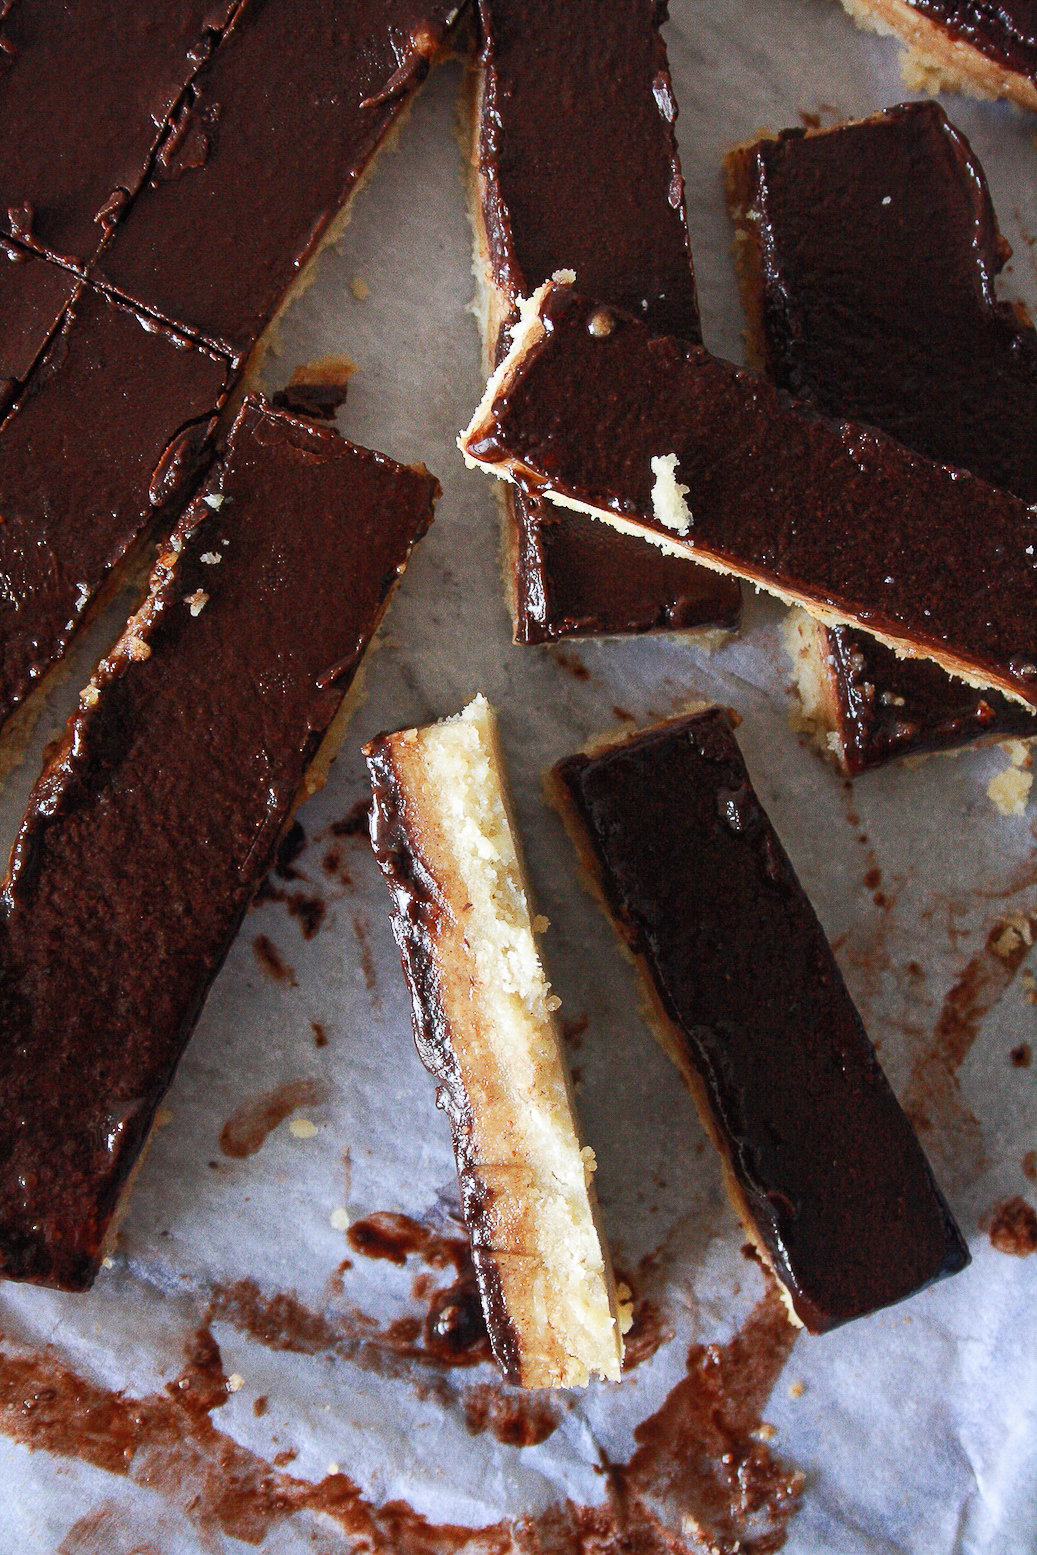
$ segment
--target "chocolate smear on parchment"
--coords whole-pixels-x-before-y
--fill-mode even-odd
[[[220,1135],[220,1148],[223,1154],[233,1158],[244,1158],[255,1154],[262,1146],[271,1132],[300,1107],[318,1105],[326,1099],[327,1087],[322,1080],[304,1078],[289,1082],[238,1107],[225,1123]]]
[[[304,1512],[320,1513],[371,1555],[605,1555],[606,1550],[634,1555],[761,1554],[780,1549],[801,1492],[802,1476],[779,1465],[759,1438],[760,1416],[796,1336],[773,1290],[729,1344],[691,1347],[687,1376],[636,1433],[638,1448],[628,1465],[609,1465],[606,1500],[598,1508],[562,1503],[535,1517],[505,1519],[479,1530],[432,1523],[402,1500],[375,1507],[346,1473],[331,1473],[318,1483],[301,1480],[241,1445],[215,1425],[211,1416],[230,1396],[219,1350],[205,1325],[189,1339],[185,1370],[162,1390],[137,1399],[109,1390],[72,1371],[53,1354],[0,1354],[0,1429],[30,1448],[40,1447],[151,1487],[209,1537],[221,1533],[256,1547],[285,1519]],[[329,1333],[309,1328],[307,1346],[322,1347]]]

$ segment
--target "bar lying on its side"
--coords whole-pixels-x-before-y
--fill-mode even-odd
[[[153,573],[145,601],[81,695],[78,708],[31,795],[0,897],[0,1275],[76,1290],[90,1286],[98,1268],[119,1202],[210,987],[300,796],[319,785],[343,697],[413,545],[431,522],[434,478],[347,443],[334,432],[248,399],[238,415],[223,458],[179,522]]]
[[[539,959],[492,711],[480,695],[462,714],[432,726],[380,736],[365,749],[374,787],[373,846],[394,898],[392,923],[412,998],[415,1039],[422,1060],[438,1082],[437,1100],[451,1121],[464,1212],[493,1352],[508,1378],[530,1388],[584,1385],[592,1373],[618,1378],[622,1352],[614,1289],[591,1186],[593,1152],[580,1144],[554,1007]]]
[[[796,1318],[816,1333],[888,1305],[967,1265],[969,1255],[913,1132],[886,1081],[819,923],[753,788],[725,712],[712,708],[639,733],[620,743],[561,761],[551,775],[551,790],[608,911],[646,981],[655,1033],[688,1082],[707,1130],[721,1153],[732,1198],[761,1254],[780,1280]]]
[[[1037,511],[961,470],[929,461],[867,426],[824,419],[810,407],[790,400],[761,377],[681,341],[654,335],[631,316],[580,298],[568,286],[551,281],[525,305],[522,324],[459,445],[469,459],[516,483],[765,588],[787,602],[801,604],[826,624],[855,624],[904,655],[931,658],[977,687],[993,687],[1024,704],[1037,705]]]

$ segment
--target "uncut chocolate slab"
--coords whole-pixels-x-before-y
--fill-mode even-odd
[[[425,75],[459,8],[457,0],[306,0],[246,0],[220,46],[194,80],[189,95],[157,155],[153,170],[96,266],[95,276],[141,307],[243,360],[277,309],[294,279],[317,248],[378,146]]]
[[[0,725],[58,659],[117,564],[161,515],[186,494],[205,457],[214,414],[225,396],[230,370],[228,360],[185,340],[173,331],[85,286],[81,290],[0,431]]]
[[[213,49],[239,0],[13,0],[0,21],[0,200],[6,230],[81,265],[91,260],[123,205],[140,186],[168,117],[201,63]]]
[[[933,658],[975,685],[994,687],[1031,706],[1037,703],[1037,514],[1017,499],[967,474],[929,461],[862,424],[830,422],[748,370],[735,368],[696,346],[652,334],[637,319],[580,299],[568,288],[549,284],[531,301],[512,348],[460,442],[467,457],[554,501],[574,504],[663,546],[754,582],[826,621],[855,624],[906,654]]]
[[[574,270],[585,293],[626,308],[661,331],[700,340],[698,307],[674,125],[677,112],[660,25],[666,10],[654,0],[616,6],[611,0],[570,0],[546,7],[531,0],[481,0],[473,162],[481,267],[486,270],[487,356],[498,358],[501,332],[517,315],[517,303],[561,268]],[[739,586],[676,559],[662,557],[625,536],[595,530],[577,515],[553,513],[533,497],[510,493],[516,641],[532,643],[568,636],[708,625],[737,626],[740,607]]]
[[[660,1038],[687,1078],[708,1130],[722,1154],[734,1199],[804,1325],[816,1333],[890,1304],[967,1265],[968,1253],[909,1123],[888,1086],[815,914],[759,801],[724,712],[714,709],[642,732],[623,743],[561,761],[552,773],[560,804],[611,915],[650,984]]]
[[[1031,503],[1037,500],[1037,332],[995,294],[995,280],[1011,251],[1001,237],[982,168],[965,139],[934,102],[899,105],[865,120],[816,133],[793,130],[733,151],[728,159],[728,194],[739,237],[737,256],[749,321],[750,358],[781,388],[814,404],[826,415],[865,421],[931,458],[955,464]],[[819,628],[818,642],[846,767],[855,772],[898,756],[959,746],[968,741],[1037,732],[1037,723],[996,693],[979,694],[927,664],[903,662],[861,631]]]
[[[1032,0],[841,0],[845,8],[859,24],[883,33],[894,32],[909,46],[904,63],[904,78],[911,88],[933,91],[948,89],[1009,98],[1030,109],[1037,108],[1037,4]]]
[[[29,800],[0,900],[0,1274],[71,1289],[88,1287],[96,1273],[113,1212],[216,973],[276,847],[307,773],[414,544],[429,524],[436,484],[432,477],[346,443],[332,430],[246,400],[223,457],[181,519],[152,576],[148,598],[82,695],[63,744],[51,757]]]

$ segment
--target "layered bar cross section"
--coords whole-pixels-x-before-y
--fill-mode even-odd
[[[392,923],[412,998],[415,1040],[422,1060],[438,1082],[437,1099],[451,1123],[465,1218],[493,1352],[508,1378],[530,1388],[583,1385],[592,1373],[618,1379],[622,1352],[614,1290],[591,1187],[593,1152],[580,1143],[551,992],[541,965],[492,712],[480,696],[462,714],[433,726],[381,736],[366,748],[374,789],[372,844],[394,899]]]

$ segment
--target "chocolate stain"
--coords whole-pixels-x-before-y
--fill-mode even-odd
[[[368,1258],[386,1260],[402,1267],[410,1255],[417,1255],[431,1267],[441,1269],[452,1266],[459,1274],[470,1264],[469,1243],[464,1236],[451,1236],[436,1232],[409,1216],[392,1211],[378,1211],[353,1223],[348,1230],[348,1240],[354,1251]]]
[[[220,1149],[224,1155],[235,1158],[245,1158],[258,1152],[271,1132],[300,1107],[318,1105],[326,1099],[327,1087],[322,1081],[314,1079],[298,1079],[284,1084],[276,1089],[240,1106],[225,1123],[220,1135]]]
[[[989,1234],[992,1245],[1000,1252],[1021,1257],[1037,1253],[1037,1211],[1020,1196],[1015,1196],[997,1208],[990,1221]]]
[[[57,1548],[56,1555],[161,1555],[160,1548],[149,1540],[138,1537],[140,1526],[128,1528],[124,1512],[113,1499],[107,1499],[99,1506],[78,1519]]]
[[[561,1021],[562,1039],[571,1050],[576,1051],[582,1046],[583,1037],[589,1024],[589,1017],[584,1013],[577,1017]]]
[[[1018,931],[1019,919],[996,922],[989,932],[983,950],[971,959],[945,997],[929,1048],[916,1063],[904,1099],[905,1110],[918,1132],[935,1134],[962,1174],[973,1175],[989,1163],[979,1122],[963,1099],[957,1076],[979,1033],[982,1022],[1004,995],[1030,950],[1026,935]]]
[[[635,1295],[633,1306],[633,1323],[624,1337],[624,1353],[622,1367],[624,1373],[630,1372],[650,1359],[660,1349],[672,1341],[675,1336],[675,1327],[667,1315],[649,1298]]]
[[[144,1484],[181,1510],[205,1536],[226,1535],[256,1547],[286,1519],[303,1512],[323,1513],[371,1555],[583,1555],[610,1550],[636,1555],[688,1555],[706,1549],[716,1555],[765,1555],[780,1548],[802,1493],[802,1475],[782,1466],[757,1437],[763,1409],[797,1336],[773,1288],[729,1344],[691,1347],[686,1377],[634,1434],[639,1447],[627,1465],[608,1464],[608,1494],[602,1507],[589,1508],[567,1501],[536,1516],[506,1519],[479,1530],[431,1522],[400,1499],[375,1507],[345,1473],[334,1472],[318,1482],[303,1481],[244,1447],[214,1424],[210,1415],[228,1401],[229,1389],[218,1347],[206,1325],[190,1338],[183,1373],[160,1392],[137,1398],[107,1390],[70,1370],[54,1354],[0,1354],[0,1427],[15,1440]]]
[[[464,1399],[466,1426],[471,1435],[477,1435],[489,1431],[503,1444],[520,1448],[538,1445],[549,1438],[560,1425],[560,1417],[546,1394],[535,1392],[528,1393],[506,1392],[498,1386],[487,1384],[467,1390]]]
[[[269,874],[261,884],[253,905],[258,906],[265,902],[277,902],[285,905],[289,913],[299,922],[305,940],[312,939],[320,929],[327,912],[327,906],[318,895],[297,890],[289,892],[273,884]]]
[[[588,681],[591,677],[590,671],[578,657],[560,648],[553,647],[549,649],[550,655],[560,667],[569,673],[573,678],[582,683]]]
[[[323,1024],[311,1019],[311,1028],[314,1034],[314,1043],[317,1048],[322,1048],[328,1045],[328,1037]]]
[[[348,837],[360,835],[369,836],[371,801],[369,796],[357,800],[343,818],[331,824],[329,828],[330,834],[336,837]]]
[[[296,819],[288,829],[277,848],[274,867],[274,872],[284,881],[291,881],[301,878],[300,873],[293,866],[307,845],[307,838],[303,825]]]
[[[258,961],[263,969],[275,982],[286,982],[293,987],[298,986],[295,972],[282,958],[279,952],[267,935],[261,933],[253,940],[253,948]]]
[[[1013,1066],[1019,1068],[1029,1068],[1032,1062],[1032,1049],[1029,1043],[1024,1042],[1010,1051],[1010,1058]]]
[[[355,915],[354,920],[354,932],[361,951],[361,963],[366,986],[369,991],[373,993],[377,986],[377,970],[367,937],[368,927],[360,915]]]
[[[1024,1156],[1021,1164],[1023,1173],[1030,1181],[1037,1183],[1037,1150],[1032,1150],[1027,1152]]]

